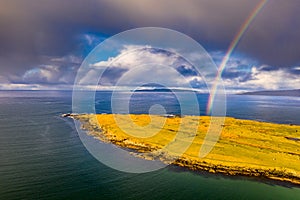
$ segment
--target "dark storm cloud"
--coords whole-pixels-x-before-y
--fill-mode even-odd
[[[222,74],[222,77],[224,80],[229,79],[229,80],[236,79],[239,81],[237,82],[245,82],[250,80],[253,79],[251,70],[251,66],[242,64],[241,65],[238,61],[238,65],[235,66],[233,62],[233,67],[231,67],[225,68],[225,69]],[[262,70],[263,67],[260,67],[259,70]]]
[[[68,55],[82,56],[89,42],[81,40],[85,34],[109,36],[131,28],[150,26],[159,26],[174,29],[182,32],[197,40],[207,49],[225,51],[236,33],[247,17],[260,1],[256,0],[226,0],[222,1],[216,0],[186,0],[182,1],[164,0],[160,1],[146,0],[65,0],[0,0],[0,63],[1,75],[0,80],[4,80],[4,76],[11,77],[7,79],[16,79],[32,69],[39,68],[44,65],[59,65],[59,69],[71,66],[52,63],[51,59]],[[278,67],[287,67],[300,65],[299,53],[300,49],[300,19],[298,15],[298,9],[300,5],[300,1],[296,0],[283,1],[277,0],[268,1],[262,12],[258,14],[244,35],[236,50],[257,60],[262,64]],[[59,70],[64,72],[69,70]]]
[[[108,67],[104,72],[100,80],[99,79],[99,84],[102,85],[115,85],[119,79],[124,73],[128,71],[128,69],[121,68],[117,67]]]
[[[227,0],[221,1],[217,0],[211,1],[212,0],[199,1],[195,0],[181,1],[176,1],[168,0],[156,2],[149,0],[135,1],[131,0],[127,1],[122,1],[111,1],[110,5],[113,5],[114,9],[118,9],[119,13],[127,15],[126,19],[136,26],[161,26],[178,30],[191,36],[209,49],[219,49],[223,51],[227,48],[240,27],[256,6],[261,1],[257,0]],[[250,25],[244,35],[240,43],[237,47],[238,50],[256,59],[259,59],[262,63],[279,67],[286,67],[299,64],[300,38],[300,21],[298,9],[300,6],[300,1],[296,0],[283,1],[279,0],[270,0]]]
[[[300,77],[300,67],[295,67],[293,68],[289,68],[288,71],[292,74],[299,75]]]
[[[181,65],[177,67],[176,70],[181,74],[185,76],[197,76],[199,75],[195,69],[190,67],[191,66]]]
[[[273,66],[267,65],[263,65],[259,67],[259,70],[262,71],[273,71],[278,69],[278,68]]]
[[[62,56],[73,52],[80,51],[77,36],[86,30],[92,30],[94,25],[100,17],[94,14],[100,12],[97,9],[98,2],[89,2],[78,0],[71,1],[43,0],[2,0],[0,3],[0,59],[1,69],[3,73],[7,71],[11,73],[18,72],[24,72],[24,70],[29,69],[34,65],[43,64],[48,61],[43,56]],[[104,30],[107,28],[100,23],[99,24]]]
[[[277,0],[268,1],[268,2],[262,12],[257,17],[244,36],[238,49],[244,51],[250,55],[252,55],[256,58],[261,60],[265,64],[282,67],[292,66],[300,63],[299,53],[300,49],[300,22],[299,13],[297,10],[300,6],[300,1],[296,0],[283,1]]]

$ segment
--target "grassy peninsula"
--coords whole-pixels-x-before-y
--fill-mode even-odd
[[[239,175],[261,177],[289,182],[300,185],[300,125],[276,124],[247,120],[242,120],[229,117],[226,117],[219,140],[209,154],[203,158],[199,158],[199,152],[205,136],[209,127],[211,118],[207,116],[194,116],[174,117],[170,118],[162,116],[136,115],[88,114],[83,114],[70,116],[80,121],[83,129],[87,130],[90,134],[103,141],[112,143],[121,147],[128,148],[134,150],[138,153],[143,153],[141,157],[145,159],[159,159],[166,163],[174,157],[172,164],[188,168],[194,170],[203,170],[212,173],[220,173],[228,175]],[[197,126],[196,136],[194,137],[190,146],[182,155],[176,155],[176,152],[166,149],[158,154],[159,150],[164,148],[168,144],[176,140],[184,144],[190,136],[190,129],[192,126]],[[180,125],[181,120],[185,120],[183,129],[185,137],[176,138],[176,134]],[[144,129],[135,129],[134,126],[144,127]],[[128,132],[132,131],[129,135]]]

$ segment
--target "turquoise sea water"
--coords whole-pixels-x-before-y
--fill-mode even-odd
[[[141,174],[132,174],[116,171],[102,164],[89,154],[80,141],[72,120],[59,117],[61,113],[71,112],[72,92],[42,91],[1,91],[0,96],[0,199],[145,199],[300,199],[300,187],[289,185],[283,185],[270,181],[259,181],[253,178],[243,177],[229,177],[204,173],[196,173],[171,166],[157,171]],[[274,97],[229,95],[227,101],[227,115],[239,118],[253,119],[281,123],[300,124],[300,98],[292,97]],[[158,103],[157,97],[168,100],[163,101],[169,112],[178,112],[178,106],[176,101],[166,93],[152,94],[140,93],[133,97],[131,105],[131,112],[140,113],[146,112],[150,104]],[[98,112],[110,112],[110,92],[97,93],[96,106]],[[199,95],[200,109],[204,112],[207,95]],[[147,102],[142,100],[147,96]]]

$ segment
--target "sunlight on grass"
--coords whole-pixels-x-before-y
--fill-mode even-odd
[[[235,174],[255,176],[261,176],[288,181],[296,183],[300,183],[300,143],[300,126],[280,124],[276,124],[247,120],[243,120],[226,117],[225,123],[221,125],[223,129],[219,140],[216,144],[211,152],[204,158],[199,158],[199,152],[204,139],[210,124],[211,117],[205,116],[191,116],[167,118],[163,116],[153,115],[122,115],[101,114],[97,115],[78,115],[77,117],[81,122],[85,121],[84,128],[88,130],[93,135],[107,142],[111,142],[119,146],[133,149],[141,153],[149,153],[151,160],[151,152],[155,152],[162,150],[168,154],[176,158],[173,164],[190,168],[196,170],[204,170],[215,173]],[[164,156],[161,156],[160,160],[164,161]]]

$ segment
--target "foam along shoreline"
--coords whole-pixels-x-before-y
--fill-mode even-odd
[[[196,171],[206,171],[212,173],[220,173],[231,176],[236,175],[260,177],[287,182],[300,185],[300,140],[300,125],[275,124],[248,120],[243,120],[226,117],[222,132],[219,140],[210,153],[205,158],[199,158],[198,155],[200,148],[210,123],[210,117],[204,116],[183,116],[185,117],[176,116],[172,117],[151,115],[151,118],[153,126],[148,127],[150,120],[149,115],[130,115],[94,114],[66,114],[62,117],[70,117],[81,122],[81,128],[88,131],[88,134],[92,135],[96,138],[108,143],[112,143],[120,147],[127,148],[135,151],[134,155],[147,159],[160,159],[162,162],[188,168]],[[197,129],[196,135],[188,149],[180,156],[176,155],[176,152],[168,151],[160,152],[160,150],[175,138],[180,122],[183,118],[191,126],[200,123]],[[147,127],[146,132],[156,128],[155,123],[160,120],[166,120],[164,125],[156,135],[149,137],[136,137],[128,134],[123,131],[116,122],[115,119],[122,122],[122,128],[134,131],[130,126],[128,120],[132,120],[136,125]],[[186,137],[190,137],[189,132],[189,126],[185,127],[186,133]],[[179,138],[184,142],[185,138]]]

